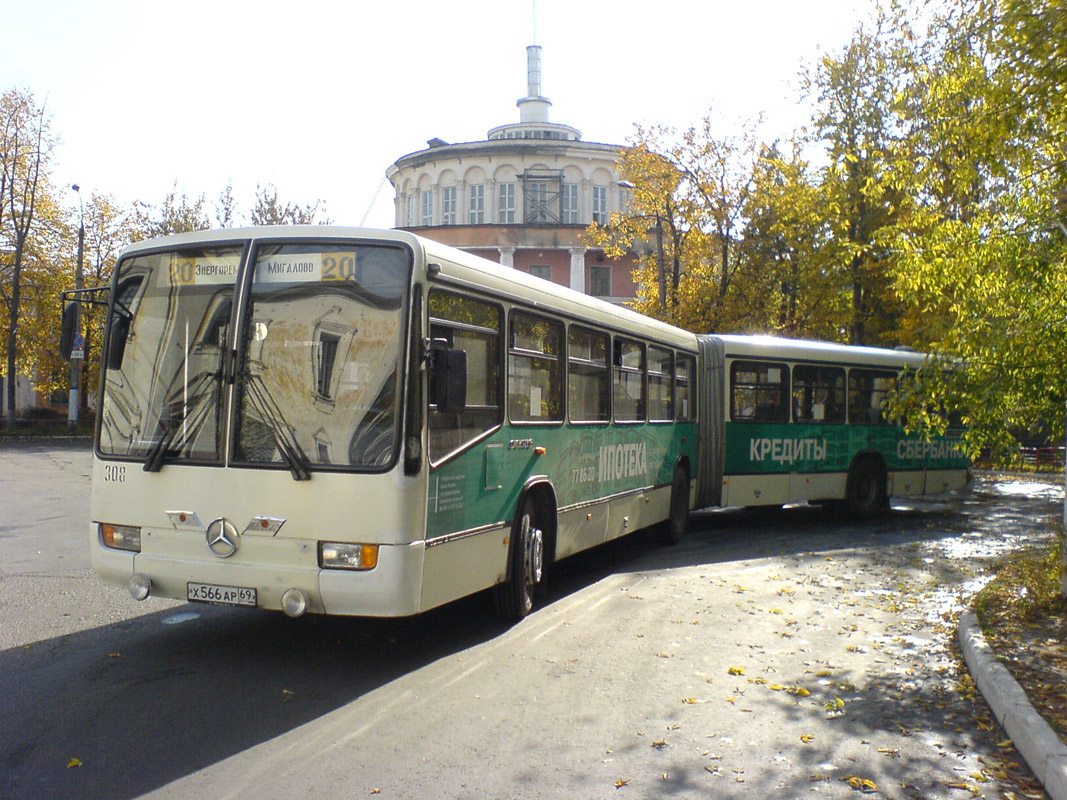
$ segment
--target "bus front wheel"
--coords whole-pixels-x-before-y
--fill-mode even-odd
[[[880,464],[871,458],[862,458],[854,464],[848,475],[846,491],[846,509],[852,516],[864,518],[874,516],[885,510],[888,502],[885,473]]]
[[[493,604],[498,615],[507,620],[517,620],[523,618],[532,610],[534,593],[543,578],[544,562],[544,535],[537,523],[536,507],[534,501],[528,497],[524,502],[513,526],[509,551],[508,579],[492,589]]]

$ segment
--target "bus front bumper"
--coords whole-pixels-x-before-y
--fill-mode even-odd
[[[421,611],[424,542],[380,546],[377,566],[368,570],[328,569],[301,563],[307,559],[294,558],[265,564],[262,560],[193,559],[148,553],[134,553],[113,549],[96,542],[93,547],[92,567],[99,577],[107,583],[126,587],[135,599],[142,600],[150,596],[226,605],[241,605],[285,612],[295,617],[303,613],[379,617],[408,616]],[[315,542],[298,544],[300,549],[314,548]]]

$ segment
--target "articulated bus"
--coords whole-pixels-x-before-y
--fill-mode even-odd
[[[969,462],[962,440],[963,428],[951,428],[944,436],[930,439],[906,435],[904,428],[888,418],[883,405],[903,373],[924,368],[927,356],[914,352],[765,337],[723,335],[703,337],[704,353],[718,384],[713,389],[722,406],[702,420],[702,435],[713,443],[714,452],[707,461],[714,474],[716,494],[706,499],[711,505],[736,506],[778,505],[814,502],[842,502],[853,516],[869,516],[888,507],[889,498],[953,492],[966,488],[970,481]]]
[[[550,563],[644,527],[668,542],[682,539],[693,507],[843,500],[860,513],[878,510],[890,494],[928,493],[963,485],[967,463],[954,440],[914,441],[876,415],[899,371],[922,365],[919,355],[749,337],[699,336],[405,232],[306,226],[242,229],[177,235],[136,244],[121,254],[111,287],[95,441],[91,509],[92,566],[103,580],[127,586],[134,599],[155,596],[304,613],[374,616],[408,616],[486,589],[505,618],[524,617]]]

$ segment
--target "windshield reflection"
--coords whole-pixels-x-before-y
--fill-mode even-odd
[[[120,264],[105,374],[99,447],[102,454],[148,457],[147,469],[158,469],[166,457],[175,456],[195,460],[216,460],[220,455],[221,359],[225,350],[234,285],[243,249],[239,247],[200,248],[140,256]]]
[[[230,330],[237,279],[244,258],[245,246],[205,247],[135,256],[119,264],[105,373],[99,442],[100,454],[144,459],[146,471],[155,471],[173,461],[266,465],[288,468],[296,480],[308,479],[313,469],[385,469],[397,456],[403,300],[410,273],[410,255],[400,247],[318,243],[260,246],[254,257],[250,298],[236,337]],[[226,430],[234,430],[232,452],[226,456]],[[225,425],[232,412],[235,424]]]
[[[389,466],[397,451],[398,387],[402,300],[408,273],[406,253],[397,248],[308,245],[288,245],[260,249],[256,258],[249,317],[244,337],[246,347],[238,405],[238,431],[235,460],[256,463],[285,463],[297,478],[302,468],[338,466],[371,469]]]

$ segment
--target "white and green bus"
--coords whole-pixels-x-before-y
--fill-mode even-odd
[[[880,416],[882,399],[902,370],[921,367],[922,355],[757,337],[699,336],[406,232],[320,227],[273,227],[184,234],[140,243],[122,252],[111,287],[95,445],[91,510],[92,565],[103,580],[127,586],[134,599],[156,596],[305,613],[405,617],[487,589],[503,617],[523,617],[550,563],[649,526],[668,542],[683,538],[692,508],[842,500],[861,514],[881,509],[888,496],[958,489],[966,480],[967,462],[956,440],[915,441]]]
[[[411,615],[488,588],[504,617],[526,615],[547,564],[640,528],[657,525],[666,538],[682,537],[692,505],[700,440],[697,419],[697,336],[654,320],[404,232],[316,227],[277,227],[183,234],[132,245],[118,260],[112,287],[93,466],[91,563],[103,580],[127,585],[134,598],[155,596],[313,613],[380,616]]]
[[[723,335],[702,337],[704,359],[717,384],[712,390],[721,405],[702,419],[702,436],[715,443],[704,464],[713,473],[714,495],[702,499],[714,505],[751,506],[841,501],[853,515],[871,515],[888,507],[889,498],[952,492],[965,488],[971,479],[960,427],[932,439],[908,435],[903,427],[888,418],[883,404],[904,373],[928,367],[926,355],[915,352],[766,337]]]

